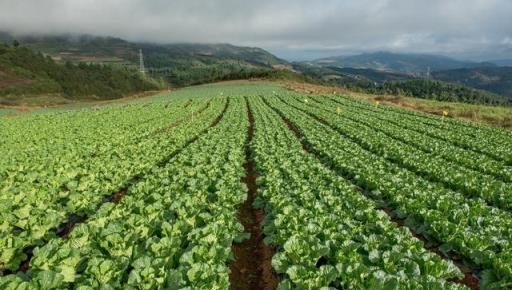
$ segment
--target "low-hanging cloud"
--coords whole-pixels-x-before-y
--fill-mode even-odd
[[[17,0],[0,0],[0,29],[20,34],[42,33],[46,34],[77,33],[120,37],[132,40],[164,43],[179,42],[227,42],[240,45],[260,46],[284,54],[290,54],[310,51],[341,52],[355,52],[381,50],[469,55],[490,54],[500,55],[512,51],[512,1],[508,0],[325,0],[321,1],[293,0],[262,0],[258,1],[214,0]]]

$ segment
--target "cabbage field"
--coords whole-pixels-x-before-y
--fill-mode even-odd
[[[459,121],[446,116],[430,115],[386,106],[335,94],[316,95],[293,92],[272,84],[211,85],[187,88],[162,96],[123,104],[4,117],[0,117],[0,289],[240,289],[244,290],[273,289],[512,289],[512,132]]]

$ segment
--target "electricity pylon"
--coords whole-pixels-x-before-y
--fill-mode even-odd
[[[145,75],[145,70],[142,51],[143,50],[139,49],[139,69],[142,74]]]

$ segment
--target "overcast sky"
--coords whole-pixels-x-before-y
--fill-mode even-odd
[[[368,51],[387,50],[402,52],[437,53],[465,58],[497,58],[512,57],[512,0],[291,0],[129,0],[0,0],[0,30],[18,33],[82,33],[115,36],[131,40],[165,43],[178,42],[226,42],[235,44],[263,47],[285,58],[307,58],[337,54],[349,54]]]

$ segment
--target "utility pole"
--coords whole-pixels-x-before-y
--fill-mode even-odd
[[[145,75],[145,70],[142,51],[143,50],[139,49],[139,69],[142,74]]]

